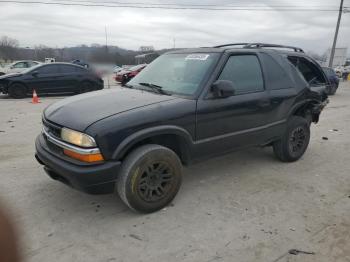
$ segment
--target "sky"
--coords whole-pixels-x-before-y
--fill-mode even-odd
[[[157,49],[172,48],[175,42],[176,48],[207,46],[238,42],[264,42],[299,46],[307,50],[322,54],[327,48],[331,47],[338,15],[338,11],[280,11],[277,6],[305,8],[332,9],[338,9],[340,1],[336,0],[278,0],[263,0],[259,1],[247,0],[204,0],[200,1],[168,0],[164,1],[154,0],[119,0],[124,3],[140,3],[153,4],[160,3],[188,5],[217,5],[221,7],[227,7],[227,5],[253,8],[262,7],[269,11],[243,10],[227,10],[223,11],[215,10],[176,10],[92,7],[5,3],[0,0],[0,36],[5,35],[18,39],[21,47],[33,47],[40,44],[52,47],[69,47],[84,44],[89,45],[93,43],[105,44],[105,27],[107,27],[108,44],[135,50],[142,46],[153,46]],[[338,47],[350,47],[350,12],[343,14],[339,35]],[[100,4],[108,2],[107,0],[89,0]],[[344,5],[350,7],[350,0],[345,0]],[[68,3],[71,1],[57,0]],[[55,0],[44,0],[48,2]],[[108,0],[112,2],[118,0]]]

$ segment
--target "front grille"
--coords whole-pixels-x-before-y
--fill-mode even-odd
[[[50,122],[43,118],[43,124],[46,131],[47,132],[51,135],[59,139],[60,139],[61,135],[61,129],[63,129],[59,126],[51,122]]]
[[[61,130],[62,128],[56,124],[53,123],[43,118],[42,120],[43,124],[43,127],[48,134],[50,134],[50,136],[60,139],[61,135]],[[44,137],[47,143],[48,148],[53,152],[60,154],[62,153],[62,148],[60,147],[48,140],[44,132]]]

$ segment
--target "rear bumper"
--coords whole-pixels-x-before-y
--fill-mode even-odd
[[[121,162],[115,161],[109,161],[96,165],[85,164],[79,165],[72,163],[60,158],[56,154],[51,152],[43,135],[41,133],[36,140],[36,152],[35,156],[39,163],[43,165],[46,172],[52,179],[57,180],[80,191],[91,194],[108,194],[114,192],[115,184],[121,164]]]
[[[5,88],[5,84],[0,82],[0,93],[8,93],[4,91],[7,89]]]

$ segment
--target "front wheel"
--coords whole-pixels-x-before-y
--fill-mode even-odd
[[[182,179],[182,165],[177,155],[171,150],[162,146],[156,145],[145,145],[136,149],[127,156],[123,163],[117,183],[117,191],[123,202],[133,210],[144,213],[149,213],[157,211],[163,208],[173,200],[177,193],[180,187]]]
[[[302,117],[293,116],[288,121],[286,130],[281,139],[273,144],[273,149],[275,154],[277,158],[284,162],[292,162],[296,161],[302,157],[306,150],[309,144],[310,138],[310,125],[306,119]]]
[[[27,94],[27,89],[24,85],[19,83],[15,83],[10,86],[8,92],[10,96],[11,97],[16,99],[25,98]]]

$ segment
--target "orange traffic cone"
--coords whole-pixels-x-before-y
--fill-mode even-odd
[[[32,103],[35,104],[36,104],[40,103],[39,98],[37,95],[36,91],[35,90],[34,88],[33,90]]]

